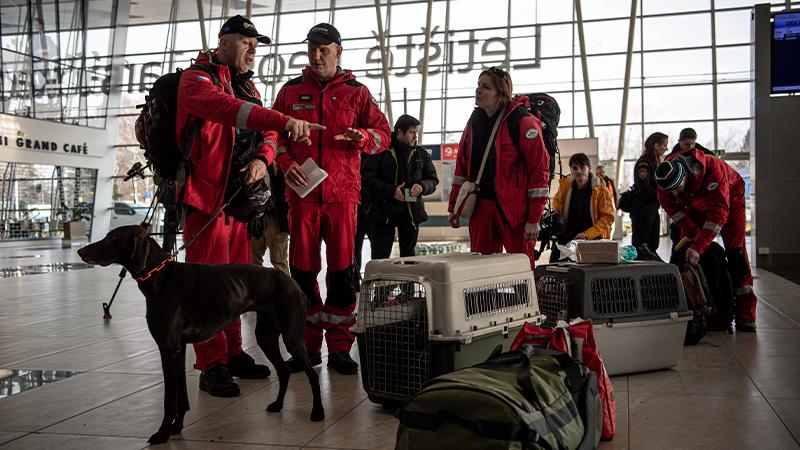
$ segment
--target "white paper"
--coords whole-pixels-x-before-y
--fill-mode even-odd
[[[303,198],[321,183],[328,175],[328,173],[317,165],[312,158],[308,158],[300,167],[304,174],[306,175],[308,182],[306,186],[298,186],[287,179],[287,183],[297,194],[301,198]]]

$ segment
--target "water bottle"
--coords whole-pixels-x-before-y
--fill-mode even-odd
[[[635,260],[638,254],[638,253],[635,247],[631,245],[626,245],[619,248],[619,260],[622,262],[630,262]]]

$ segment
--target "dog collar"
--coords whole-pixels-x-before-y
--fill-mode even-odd
[[[169,263],[173,262],[173,257],[168,257],[163,261],[159,265],[152,269],[144,275],[139,277],[134,277],[135,281],[141,282],[146,280],[150,278],[156,273],[165,267]]]

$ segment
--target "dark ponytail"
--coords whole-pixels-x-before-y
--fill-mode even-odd
[[[645,141],[643,150],[642,155],[649,155],[651,159],[657,163],[660,162],[660,158],[657,153],[655,149],[655,145],[662,142],[666,143],[668,137],[666,134],[659,132],[655,132],[650,135]]]

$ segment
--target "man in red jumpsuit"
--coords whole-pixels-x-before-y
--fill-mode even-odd
[[[728,267],[734,283],[736,298],[736,328],[740,331],[753,332],[756,328],[756,297],[752,289],[753,279],[745,246],[745,183],[741,176],[725,162],[714,156],[705,154],[695,147],[669,155],[656,169],[659,202],[683,234],[693,240],[685,256],[690,264],[698,264],[701,255],[718,234],[722,237],[728,260]]]
[[[274,158],[278,130],[289,130],[294,138],[307,142],[311,124],[236,98],[235,89],[242,88],[256,92],[255,86],[247,76],[242,83],[236,78],[251,71],[258,43],[269,43],[269,37],[259,35],[251,21],[236,15],[224,24],[219,35],[219,46],[216,50],[198,55],[195,64],[180,76],[176,128],[180,151],[188,151],[191,166],[183,187],[182,202],[187,209],[183,239],[188,240],[212,219],[214,213],[222,203],[229,178],[240,175],[248,185],[264,177],[267,166]],[[239,319],[208,341],[194,345],[196,357],[195,368],[201,370],[200,389],[214,396],[238,396],[239,388],[231,375],[243,378],[266,378],[269,374],[268,367],[256,364],[242,349],[241,324]],[[219,264],[230,263],[249,264],[251,257],[250,242],[246,223],[238,221],[224,213],[210,224],[186,250],[186,262]],[[230,173],[236,129],[262,132],[265,141],[257,151],[255,158],[235,173]]]
[[[311,133],[311,146],[298,145],[279,137],[277,161],[287,180],[286,198],[289,204],[290,270],[310,301],[305,331],[305,345],[313,364],[321,364],[321,348],[324,329],[328,348],[328,367],[344,374],[357,374],[358,366],[349,354],[354,338],[348,329],[356,322],[353,314],[356,300],[354,278],[354,239],[356,227],[356,211],[360,198],[360,153],[373,154],[383,151],[390,144],[391,128],[367,87],[358,82],[352,72],[336,66],[342,51],[340,34],[331,24],[322,23],[313,27],[307,34],[309,63],[300,77],[288,81],[277,95],[273,109],[303,119],[323,124],[327,129]],[[290,186],[306,186],[307,178],[299,166],[309,158],[329,174],[327,179],[301,199]],[[327,278],[327,299],[323,305],[316,277],[321,269],[320,252],[323,239],[326,246]],[[298,364],[291,358],[288,364],[293,371],[302,370]]]

